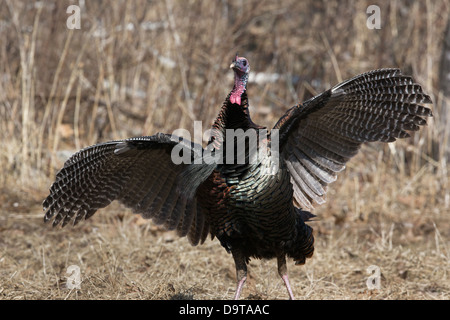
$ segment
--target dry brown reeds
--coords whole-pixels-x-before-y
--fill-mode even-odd
[[[450,290],[449,270],[450,202],[448,156],[450,152],[448,106],[450,97],[444,94],[440,69],[450,8],[449,1],[393,1],[381,3],[381,30],[366,27],[368,1],[299,1],[295,0],[203,1],[24,1],[0,0],[0,209],[0,299],[123,298],[186,298],[205,299],[230,298],[235,284],[232,260],[215,240],[193,249],[185,239],[178,239],[139,219],[117,203],[101,211],[77,229],[53,230],[43,224],[40,204],[63,161],[75,150],[102,141],[172,131],[177,128],[193,130],[193,120],[201,120],[207,130],[232,84],[227,66],[236,52],[250,59],[253,73],[262,76],[249,84],[252,117],[256,122],[271,127],[288,108],[351,76],[379,67],[398,67],[415,78],[433,98],[433,117],[428,125],[409,139],[390,144],[367,144],[330,188],[327,203],[316,210],[319,220],[313,223],[317,241],[316,255],[303,267],[289,266],[294,292],[299,298],[380,299],[448,299]],[[243,294],[247,298],[286,298],[272,261],[251,261],[248,285]],[[80,265],[83,279],[81,290],[68,290],[65,286],[67,266]],[[365,284],[367,266],[376,264],[382,269],[381,290],[368,290]],[[68,30],[66,8],[73,3],[81,8],[81,29]],[[267,74],[276,76],[276,81],[264,79]]]

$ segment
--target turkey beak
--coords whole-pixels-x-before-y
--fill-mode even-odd
[[[236,57],[235,58],[230,65],[230,69],[232,69],[236,68],[237,62],[239,58],[238,53],[236,53]]]

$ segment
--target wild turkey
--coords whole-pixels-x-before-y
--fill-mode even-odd
[[[252,122],[248,108],[247,83],[250,67],[246,58],[236,56],[230,67],[234,70],[235,80],[233,89],[228,95],[212,127],[211,138],[206,148],[176,136],[160,133],[152,136],[102,143],[83,149],[72,156],[57,174],[49,195],[43,203],[46,221],[53,219],[53,227],[61,223],[63,227],[72,220],[74,225],[90,217],[98,210],[117,200],[141,215],[170,230],[176,229],[179,236],[187,236],[192,245],[204,242],[208,235],[218,238],[221,244],[234,258],[237,276],[235,299],[239,298],[247,275],[247,265],[250,258],[277,258],[278,271],[286,286],[290,298],[294,299],[287,275],[286,256],[293,258],[296,264],[302,264],[313,254],[314,242],[312,228],[304,223],[314,215],[304,209],[311,209],[314,203],[323,204],[328,184],[336,180],[337,174],[344,169],[347,161],[356,154],[363,142],[372,141],[390,142],[410,136],[405,130],[415,131],[427,123],[423,117],[432,116],[431,110],[421,105],[431,103],[431,99],[411,77],[405,76],[397,69],[382,69],[368,72],[343,82],[311,99],[288,110],[270,132]],[[256,157],[250,152],[254,144],[242,143],[245,147],[239,153],[238,136],[229,129],[238,129],[248,141],[252,132],[257,135],[257,150],[263,150],[262,156]],[[244,151],[243,161],[237,161]],[[184,161],[179,161],[182,153]]]

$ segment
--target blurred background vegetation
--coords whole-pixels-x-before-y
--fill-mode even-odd
[[[20,1],[2,0],[0,11],[0,116],[2,151],[0,155],[1,186],[11,185],[9,179],[21,183],[14,187],[42,187],[35,181],[52,175],[67,154],[57,155],[62,150],[75,150],[101,141],[172,131],[177,128],[193,129],[193,120],[204,120],[204,130],[208,129],[232,84],[228,66],[236,51],[250,60],[254,77],[249,86],[253,118],[270,128],[287,108],[309,98],[342,80],[372,69],[384,67],[398,67],[415,78],[433,98],[435,115],[428,130],[417,135],[410,141],[415,159],[414,164],[423,165],[419,158],[429,157],[445,166],[444,156],[448,148],[448,115],[444,105],[443,85],[449,81],[445,74],[440,77],[449,9],[449,1],[385,1],[380,3],[381,29],[369,29],[366,24],[369,14],[365,12],[372,1],[235,1],[231,0],[213,1]],[[67,29],[66,22],[72,13],[65,12],[71,3],[80,6],[81,29]]]
[[[390,144],[369,144],[348,164],[348,168],[330,188],[328,202],[315,212],[321,219],[313,228],[324,237],[318,240],[318,253],[314,261],[325,261],[320,265],[334,267],[328,261],[364,256],[369,252],[382,254],[394,267],[402,250],[410,244],[431,262],[429,268],[422,266],[405,288],[402,283],[393,296],[421,283],[426,296],[435,295],[448,298],[448,273],[450,225],[449,211],[450,202],[448,157],[450,153],[450,33],[449,28],[450,2],[446,0],[410,1],[406,0],[374,1],[222,0],[199,1],[193,0],[120,1],[68,0],[23,1],[0,0],[0,207],[5,227],[0,227],[11,247],[11,268],[2,267],[9,282],[21,264],[14,253],[30,248],[25,241],[41,243],[56,262],[64,251],[51,254],[49,244],[38,236],[42,233],[41,204],[58,169],[69,156],[79,149],[103,141],[172,131],[180,127],[193,131],[193,120],[203,120],[203,130],[208,129],[232,86],[232,72],[227,68],[237,52],[250,60],[252,75],[248,88],[253,121],[270,128],[287,109],[327,89],[341,81],[368,70],[385,67],[398,67],[416,80],[433,99],[433,118],[428,120],[428,126],[406,139]],[[81,29],[68,30],[66,23],[71,14],[65,11],[71,5],[80,6]],[[380,7],[381,29],[369,29],[367,7],[374,4]],[[347,230],[351,236],[332,239],[334,225],[350,226]],[[401,282],[419,258],[406,256],[408,269],[397,270]],[[42,267],[43,252],[30,255],[37,270]],[[25,228],[19,213],[36,218]],[[35,238],[21,242],[26,230],[34,230]],[[392,250],[392,236],[402,247],[399,251]],[[224,286],[234,286],[233,270]],[[352,254],[335,249],[353,246]],[[21,286],[11,296],[22,296]],[[49,282],[44,263],[44,284]],[[21,276],[34,275],[25,268]],[[128,249],[117,246],[117,251],[127,253]],[[347,277],[362,277],[360,271]],[[339,285],[337,278],[329,282]],[[393,256],[386,257],[388,249]],[[198,266],[201,275],[204,267]]]

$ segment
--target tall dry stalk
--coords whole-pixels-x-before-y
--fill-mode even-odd
[[[20,56],[21,78],[21,107],[22,113],[21,122],[22,126],[21,135],[21,151],[20,182],[26,183],[30,174],[30,170],[35,159],[33,149],[33,141],[32,137],[35,129],[35,123],[33,118],[35,113],[34,106],[35,84],[34,77],[34,73],[36,46],[36,37],[39,24],[39,20],[43,7],[39,6],[34,19],[33,29],[31,36],[27,34],[22,34],[22,26],[19,20],[17,11],[11,1],[6,1],[8,7],[12,22],[16,31]]]
[[[45,139],[44,134],[48,129],[48,127],[52,122],[49,121],[50,114],[54,106],[55,101],[54,100],[56,92],[60,83],[60,79],[61,71],[66,59],[67,54],[69,50],[73,34],[73,32],[68,32],[65,42],[64,47],[61,53],[57,67],[54,74],[52,83],[50,93],[48,97],[43,116],[41,124],[39,128],[38,139],[38,145],[37,150],[38,154],[42,153],[43,146],[45,145],[44,140]],[[42,157],[39,157],[37,165],[38,168],[43,168],[42,163]]]

